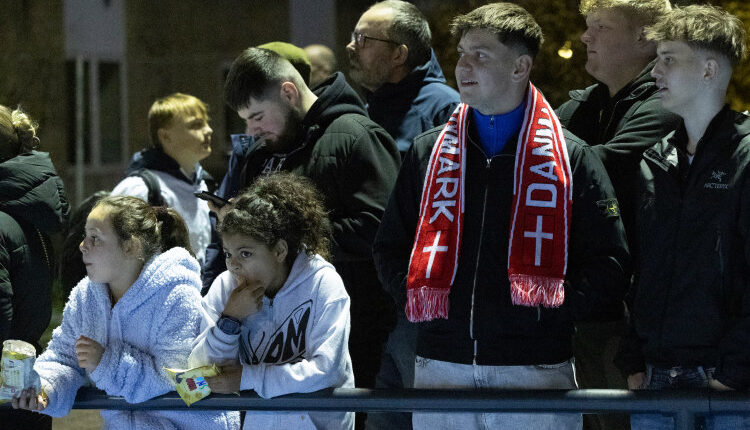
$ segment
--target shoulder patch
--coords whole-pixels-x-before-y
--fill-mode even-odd
[[[608,218],[611,217],[616,217],[620,216],[619,204],[616,198],[601,200],[596,202],[598,209],[602,215]]]

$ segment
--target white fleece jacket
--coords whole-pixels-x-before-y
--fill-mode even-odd
[[[207,190],[206,182],[202,180],[198,183],[191,184],[159,170],[150,170],[158,179],[162,196],[167,205],[173,208],[184,220],[188,228],[190,243],[198,261],[202,265],[205,259],[205,251],[210,242],[211,236],[211,227],[208,204],[204,201],[195,197],[194,193]],[[110,195],[121,195],[137,197],[148,201],[148,189],[142,178],[137,176],[129,176],[118,183],[112,191]]]
[[[237,286],[237,280],[227,270],[218,276],[203,300],[204,320],[189,361],[190,367],[214,363],[221,364],[241,362],[243,368],[241,382],[241,390],[253,390],[260,396],[266,398],[292,393],[307,393],[327,388],[354,387],[354,378],[348,348],[350,325],[350,301],[341,279],[331,264],[318,255],[310,257],[300,252],[293,265],[288,279],[272,300],[264,296],[262,310],[242,320],[242,329],[240,335],[227,335],[215,326],[231,293]],[[345,412],[260,412],[248,411],[245,420],[245,429],[315,428],[320,429],[354,429],[354,414]]]
[[[86,381],[86,371],[78,366],[75,351],[75,342],[82,334],[96,341],[106,348],[99,364],[88,376],[95,386],[112,396],[122,396],[128,403],[137,403],[166,393],[174,389],[162,367],[185,368],[192,344],[199,332],[201,313],[199,289],[200,282],[198,262],[184,249],[174,248],[152,258],[144,267],[139,277],[116,304],[112,307],[107,284],[91,282],[87,276],[72,291],[65,307],[61,326],[55,329],[48,347],[37,360],[34,367],[40,376],[43,388],[49,396],[49,403],[43,413],[56,417],[67,415],[72,407],[77,391]],[[239,429],[238,416],[223,412],[145,411],[127,411],[101,410],[105,429]]]

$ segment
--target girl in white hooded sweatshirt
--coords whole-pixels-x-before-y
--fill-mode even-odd
[[[292,393],[306,393],[328,388],[355,387],[348,347],[350,324],[350,300],[340,277],[328,261],[331,227],[318,193],[307,179],[287,173],[277,173],[259,179],[226,210],[218,228],[221,233],[228,270],[217,277],[203,301],[205,313],[201,332],[189,360],[191,367],[215,363],[222,366],[220,375],[206,380],[213,392],[229,393],[252,389],[260,396],[266,398]],[[245,429],[353,429],[355,414],[347,412],[309,412],[247,411]]]
[[[128,403],[137,403],[168,392],[174,389],[163,367],[184,368],[201,323],[199,266],[196,260],[185,248],[190,249],[187,227],[174,209],[153,208],[141,199],[130,197],[108,197],[99,201],[87,217],[84,237],[79,247],[88,275],[72,291],[65,307],[61,326],[54,330],[51,341],[34,365],[42,383],[42,394],[26,389],[13,402],[13,407],[34,410],[56,417],[68,415],[78,389],[89,382],[112,396],[122,396]],[[208,411],[191,411],[101,410],[105,429],[239,429],[239,420],[236,414]]]

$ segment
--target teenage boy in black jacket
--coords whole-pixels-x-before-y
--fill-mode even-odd
[[[632,334],[623,345],[618,364],[627,376],[629,389],[712,388],[746,390],[750,384],[750,197],[750,118],[729,109],[724,102],[733,67],[745,56],[745,32],[742,22],[723,10],[709,6],[689,6],[676,9],[646,31],[647,36],[658,43],[658,59],[652,71],[663,107],[683,118],[679,128],[645,151],[641,165],[637,222],[638,243],[636,280],[630,305]],[[670,428],[673,418],[657,415],[632,415],[632,429]],[[750,428],[739,416],[709,416],[708,428]]]
[[[599,158],[569,132],[564,133],[564,145],[556,155],[552,149],[561,129],[548,129],[544,135],[524,133],[523,117],[545,102],[542,97],[528,98],[535,90],[528,77],[542,40],[541,29],[526,10],[511,3],[493,3],[453,19],[452,30],[457,37],[460,59],[455,69],[462,102],[456,112],[456,126],[437,128],[418,136],[405,158],[374,244],[374,255],[381,282],[412,321],[419,321],[415,365],[415,388],[489,388],[576,388],[570,345],[574,321],[596,309],[622,300],[626,289],[629,257],[614,191]],[[455,428],[581,428],[581,414],[460,414],[414,413],[414,429]],[[554,248],[567,255],[567,272],[556,286],[564,289],[563,304],[529,300],[534,295],[523,280],[532,280],[539,291],[547,291],[552,283],[535,277],[540,268],[549,268],[555,260]],[[572,215],[562,216],[559,198],[567,193],[555,189],[566,177],[572,181]],[[540,109],[549,127],[558,122],[552,109]],[[569,237],[553,229],[561,222],[570,224]],[[569,160],[569,173],[555,169]],[[461,242],[455,245],[456,224]],[[525,178],[536,181],[526,188]],[[453,145],[463,140],[462,150]],[[427,182],[431,191],[422,190]],[[451,161],[459,155],[462,162]]]
[[[643,151],[655,141],[676,128],[678,117],[662,108],[657,97],[654,79],[650,74],[656,54],[656,44],[645,38],[643,31],[646,26],[656,22],[672,8],[667,0],[581,0],[580,11],[586,20],[586,28],[580,37],[587,50],[586,72],[598,82],[588,88],[570,91],[570,100],[561,105],[557,110],[561,124],[585,141],[600,158],[608,172],[617,196],[631,252],[633,248],[635,204],[634,184]],[[577,378],[581,388],[601,388],[624,389],[626,382],[612,362],[618,348],[624,325],[624,310],[621,302],[610,308],[598,310],[592,321],[577,323],[574,338]],[[627,416],[623,414],[586,415],[584,427],[593,430],[624,430],[627,426]]]

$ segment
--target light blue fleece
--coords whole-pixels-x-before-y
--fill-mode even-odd
[[[152,258],[144,267],[139,277],[118,302],[112,307],[107,285],[91,282],[87,276],[72,291],[64,310],[62,324],[54,330],[49,346],[36,361],[35,368],[49,397],[49,403],[43,413],[56,417],[67,415],[72,407],[77,391],[86,381],[86,371],[78,366],[75,351],[75,342],[82,335],[91,338],[106,348],[96,369],[88,375],[95,386],[112,396],[122,396],[128,403],[138,403],[174,390],[163,368],[185,368],[192,344],[199,332],[201,317],[200,277],[198,262],[183,248],[174,248]],[[221,412],[149,411],[119,411],[101,410],[105,429],[237,429],[240,425],[236,416]]]

